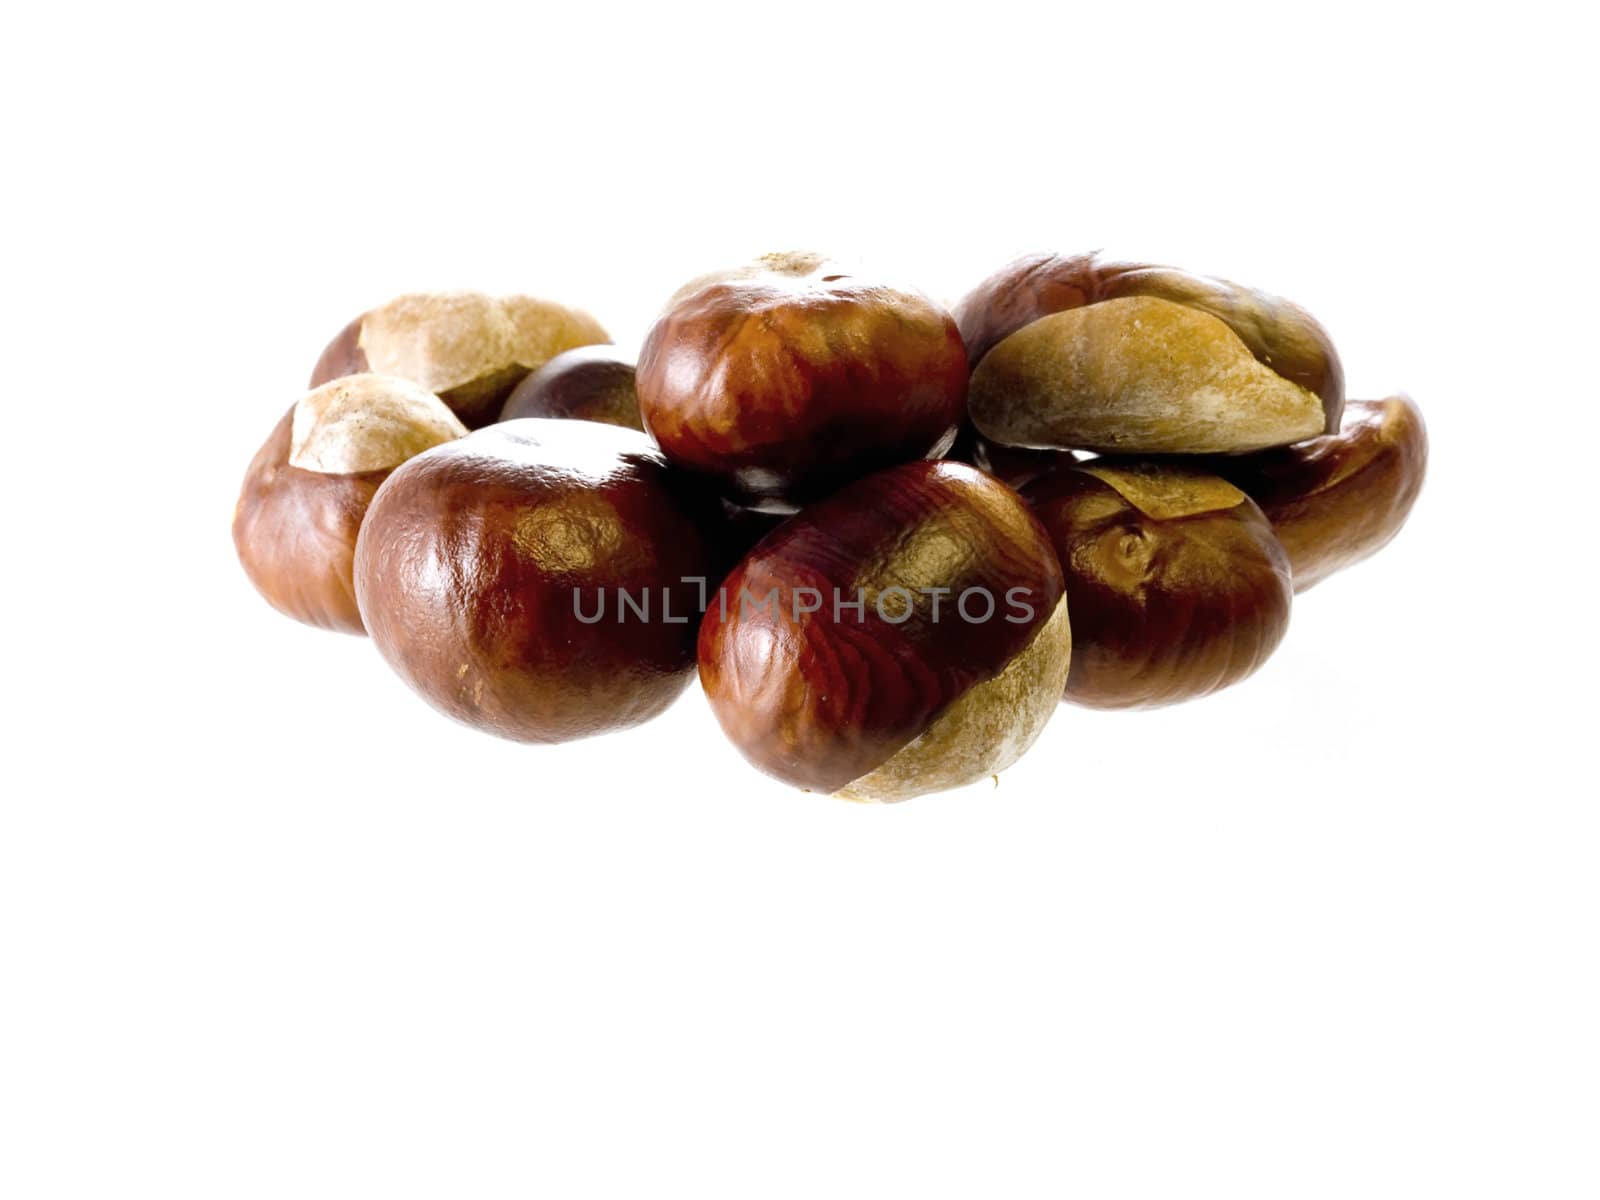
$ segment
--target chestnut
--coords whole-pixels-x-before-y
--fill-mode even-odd
[[[611,344],[580,347],[557,355],[522,380],[509,395],[499,416],[502,421],[530,417],[586,419],[643,431],[635,382],[635,365],[631,358]]]
[[[945,461],[902,464],[859,480],[786,520],[750,551],[711,599],[699,631],[699,677],[722,729],[752,765],[794,786],[856,800],[899,800],[968,783],[1003,770],[1028,750],[1057,705],[1067,677],[1072,638],[1060,567],[1041,526],[1014,491],[972,466]]]
[[[1374,554],[1397,535],[1420,493],[1427,465],[1428,439],[1421,411],[1409,396],[1397,395],[1381,401],[1350,401],[1339,432],[1285,448],[1216,461],[1214,468],[1251,496],[1267,516],[1290,559],[1296,593],[1305,591],[1333,573]]]
[[[1097,709],[1168,705],[1210,693],[1246,678],[1274,652],[1288,625],[1292,595],[1289,561],[1261,510],[1240,490],[1220,477],[1185,466],[1166,464],[1121,464],[1098,460],[1045,475],[1022,489],[1050,537],[1062,567],[1076,642],[1063,697]]]
[[[816,254],[772,254],[747,267],[704,277],[680,289],[648,334],[639,357],[637,386],[644,424],[673,463],[716,478],[729,495],[746,503],[785,512],[877,468],[911,460],[937,457],[950,447],[963,414],[967,372],[963,345],[951,315],[920,292],[854,274]]]
[[[1327,332],[1303,309],[1269,294],[1166,267],[1103,261],[1094,255],[1035,254],[1017,260],[980,284],[956,306],[955,313],[973,368],[969,397],[971,420],[982,435],[1009,446],[1083,449],[1116,454],[1200,454],[1245,452],[1283,445],[1337,430],[1343,403],[1343,370]]]
[[[364,632],[353,591],[352,566],[357,534],[372,497],[393,469],[416,454],[468,432],[439,398],[406,380],[360,373],[322,385],[298,401],[279,422],[248,466],[234,514],[232,532],[238,557],[254,586],[277,610],[313,626],[357,634]]]
[[[511,390],[527,375],[560,352],[579,346],[610,341],[605,331],[589,314],[546,300],[521,295],[499,298],[468,291],[406,293],[357,317],[341,330],[323,351],[312,372],[311,386],[350,374],[369,371],[410,379],[438,395],[470,429],[494,422]]]
[[[355,550],[355,590],[362,617],[380,654],[428,703],[461,722],[512,740],[558,742],[639,724],[666,709],[694,675],[696,629],[703,599],[723,567],[714,533],[722,520],[714,500],[669,466],[644,434],[595,422],[530,418],[496,424],[418,456],[393,473],[373,498]]]

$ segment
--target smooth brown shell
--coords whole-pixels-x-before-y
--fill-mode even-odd
[[[793,516],[758,544],[730,574],[708,608],[699,633],[700,676],[713,710],[729,738],[755,766],[798,787],[833,793],[876,770],[932,727],[943,712],[971,689],[999,676],[1054,616],[1063,594],[1061,572],[1042,529],[1013,491],[973,467],[949,462],[900,465],[863,479]],[[969,589],[981,589],[994,599],[993,614],[983,621],[962,618],[959,598]],[[971,617],[984,616],[982,596],[966,603]],[[950,589],[937,599],[921,588]],[[849,606],[863,598],[861,614]]]
[[[1373,554],[1394,538],[1406,521],[1421,490],[1427,466],[1428,436],[1421,411],[1409,396],[1399,395],[1380,401],[1350,401],[1340,432],[1289,447],[1253,455],[1218,459],[1211,465],[1252,497],[1267,516],[1290,558],[1296,592],[1303,592],[1330,575]]]
[[[396,471],[373,499],[356,549],[355,582],[361,612],[378,650],[402,678],[440,711],[476,728],[522,742],[557,742],[631,726],[663,712],[692,677],[701,596],[714,587],[722,566],[710,531],[722,522],[714,501],[669,467],[644,434],[588,421],[524,419],[492,426],[417,457]],[[617,589],[649,604],[647,618],[621,606]]]
[[[1338,430],[1344,402],[1343,368],[1329,334],[1308,312],[1285,299],[1227,281],[1162,266],[1101,260],[1098,254],[1068,255],[1037,253],[1018,258],[976,286],[953,309],[973,367],[999,342],[1042,317],[1112,299],[1139,296],[1168,300],[1212,314],[1231,328],[1257,360],[1291,382],[1316,394],[1324,403],[1327,433]]]
[[[506,400],[499,419],[503,421],[532,417],[593,420],[643,432],[635,380],[636,370],[633,360],[612,344],[580,347],[557,355],[521,381]]]
[[[1292,597],[1288,559],[1259,507],[1235,489],[1218,501],[1220,479],[1188,470],[1148,465],[1119,466],[1098,462],[1052,472],[1022,490],[1047,531],[1063,568],[1075,646],[1064,698],[1094,708],[1126,708],[1165,705],[1205,695],[1246,678],[1272,654],[1287,628]],[[1111,475],[1124,469],[1136,478],[1120,490],[1093,472]],[[1136,496],[1151,512],[1142,511],[1128,496]],[[1184,503],[1190,493],[1200,496],[1199,503]],[[1149,485],[1140,486],[1139,475],[1151,476]]]
[[[390,471],[379,470],[350,474],[329,474],[292,467],[289,459],[295,407],[291,406],[255,455],[246,472],[231,528],[238,557],[255,588],[277,610],[306,624],[355,635],[365,632],[353,593],[352,566],[358,531],[373,496]]]
[[[898,462],[936,456],[949,447],[963,413],[967,371],[959,334],[949,313],[918,292],[859,277],[812,255],[776,255],[746,269],[709,277],[684,288],[648,334],[640,354],[637,383],[643,422],[672,462],[718,479],[727,492],[748,502],[791,508],[870,471]]]
[[[468,291],[406,293],[354,319],[335,335],[316,362],[309,382],[312,387],[346,375],[371,371],[408,378],[438,395],[470,429],[494,423],[512,389],[532,371],[566,349],[610,341],[606,332],[589,313],[530,296],[491,297]]]

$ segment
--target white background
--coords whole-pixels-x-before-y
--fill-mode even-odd
[[[455,4],[412,15],[397,6],[31,6],[6,18],[3,65],[7,749],[0,827],[0,1196],[39,1197],[1188,1197],[1594,1197],[1600,1190],[1600,831],[1593,780],[1595,333],[1593,42],[1547,6],[1095,6],[652,5],[645,11]],[[1109,249],[1242,280],[1301,301],[1332,329],[1355,397],[1409,389],[1430,420],[1433,472],[1410,527],[1381,557],[1303,596],[1277,658],[1233,693],[1153,714],[1061,710],[1035,753],[993,785],[875,810],[793,793],[746,768],[694,692],[649,728],[552,750],[505,744],[452,725],[411,695],[362,641],[300,628],[262,605],[235,564],[227,526],[242,469],[342,322],[396,292],[439,285],[534,291],[587,307],[630,342],[683,279],[768,249],[800,246],[877,264],[949,300],[1020,249]]]

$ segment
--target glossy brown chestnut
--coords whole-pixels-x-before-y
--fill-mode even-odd
[[[507,399],[501,413],[500,421],[531,417],[585,419],[643,431],[635,382],[635,365],[631,358],[610,344],[579,347],[559,354],[521,381]]]
[[[362,617],[381,655],[435,708],[467,724],[515,741],[558,742],[639,724],[663,711],[691,679],[701,597],[714,586],[722,565],[709,533],[722,521],[714,500],[669,467],[644,434],[589,421],[525,419],[493,425],[414,459],[392,474],[373,499],[356,546],[355,587]]]
[[[1029,484],[1023,492],[1047,530],[1063,568],[1075,642],[1065,699],[1096,708],[1125,708],[1164,705],[1208,694],[1246,678],[1272,654],[1287,628],[1292,595],[1288,560],[1264,515],[1245,494],[1221,478],[1181,466],[1096,462],[1053,472]]]
[[[495,422],[509,393],[524,377],[564,350],[610,340],[604,329],[589,314],[546,300],[525,296],[497,298],[466,291],[405,294],[350,321],[325,348],[312,373],[311,386],[346,375],[368,371],[410,379],[442,398],[470,429]]]
[[[238,556],[254,586],[278,610],[310,625],[350,633],[364,632],[353,591],[352,566],[357,534],[374,492],[395,467],[419,452],[465,434],[467,430],[439,399],[409,381],[362,373],[317,387],[288,411],[255,456],[247,470],[233,519],[233,536]]]
[[[950,446],[962,416],[967,374],[963,347],[952,317],[924,294],[853,274],[819,256],[795,253],[768,256],[747,268],[702,278],[681,289],[645,340],[639,359],[638,390],[644,423],[672,462],[718,479],[727,493],[747,502],[785,511],[872,470],[907,460],[936,457]]]
[[[1009,766],[1032,744],[1056,706],[1067,676],[1072,642],[1059,567],[1041,526],[1013,491],[964,463],[924,462],[896,466],[849,485],[786,521],[754,547],[714,594],[699,631],[701,681],[724,732],[755,766],[795,786],[861,800],[896,800],[972,782]]]
[[[1380,401],[1350,401],[1340,432],[1274,451],[1217,460],[1212,467],[1250,495],[1262,508],[1289,556],[1296,592],[1303,592],[1330,575],[1373,554],[1394,538],[1405,522],[1421,490],[1428,458],[1428,439],[1421,411],[1408,396],[1399,395]]]
[[[1304,309],[1269,294],[1166,267],[1102,261],[1095,255],[1036,254],[1018,260],[986,279],[954,309],[974,369],[969,396],[970,417],[983,435],[1003,444],[1148,454],[1245,452],[1290,443],[1337,429],[1343,404],[1343,371],[1328,333]]]

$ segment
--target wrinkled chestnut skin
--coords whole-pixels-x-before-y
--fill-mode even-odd
[[[635,382],[635,365],[631,358],[611,344],[582,347],[559,354],[524,379],[509,395],[500,415],[500,421],[529,418],[585,419],[643,431]]]
[[[644,423],[671,462],[716,478],[726,493],[747,503],[785,512],[875,468],[938,455],[950,446],[964,410],[967,369],[959,334],[950,315],[924,295],[859,277],[811,255],[769,256],[757,269],[708,278],[684,289],[650,331],[639,356],[638,391]]]
[[[249,464],[235,511],[232,532],[238,557],[253,585],[274,608],[295,619],[317,627],[353,634],[365,632],[353,592],[352,567],[357,535],[373,495],[391,472],[380,470],[349,474],[328,474],[289,465],[294,411],[292,405]]]
[[[711,599],[699,632],[700,678],[723,730],[754,766],[797,787],[831,793],[874,770],[927,729],[945,707],[972,687],[995,676],[1027,645],[1054,610],[1062,594],[1061,572],[1040,525],[1011,490],[967,464],[921,462],[894,467],[854,483],[784,522],[746,555]],[[994,619],[968,624],[953,609],[965,588],[987,588],[997,601]],[[892,585],[912,590],[912,614],[898,624],[880,617],[874,599]],[[1030,619],[1007,622],[1006,595],[1010,588],[1027,588]],[[794,620],[795,589],[820,591],[823,609]],[[860,588],[867,594],[864,614],[832,606],[836,593],[848,604]],[[934,620],[931,599],[915,591],[921,587],[950,587]],[[901,616],[897,595],[884,603],[891,617]],[[775,604],[760,603],[775,590]]]
[[[1287,629],[1292,597],[1288,560],[1260,509],[1247,498],[1234,507],[1160,521],[1144,514],[1108,484],[1079,467],[1052,472],[1022,490],[1047,531],[1063,568],[1075,645],[1064,699],[1086,706],[1111,709],[1161,706],[1203,696],[1245,679],[1272,654]]]
[[[355,582],[361,613],[378,651],[409,684],[440,711],[478,729],[524,742],[558,742],[639,724],[666,709],[691,679],[702,588],[712,589],[723,564],[706,532],[722,520],[714,502],[668,466],[643,434],[587,421],[525,419],[494,425],[419,455],[398,468],[374,497],[356,549]],[[617,587],[650,599],[650,619],[618,618]],[[603,619],[587,624],[575,612],[574,588],[587,617],[596,615],[602,587],[606,602]],[[663,614],[662,588],[671,599]]]
[[[1267,516],[1290,558],[1296,592],[1303,592],[1334,573],[1377,552],[1398,534],[1420,494],[1427,466],[1428,437],[1420,408],[1407,396],[1399,395],[1380,401],[1350,401],[1340,432],[1292,446],[1251,455],[1217,459],[1210,466],[1252,497]]]
[[[1100,260],[1097,254],[1066,255],[1038,253],[1019,258],[979,284],[955,306],[954,314],[973,366],[1006,337],[1044,316],[1115,298],[1141,296],[1176,302],[1209,313],[1227,324],[1262,365],[1322,398],[1329,433],[1338,430],[1345,397],[1342,365],[1329,335],[1309,313],[1286,300],[1224,280],[1194,275],[1175,268]]]

